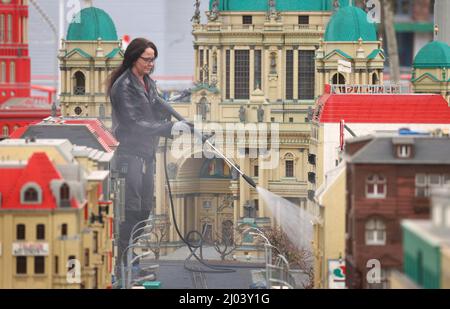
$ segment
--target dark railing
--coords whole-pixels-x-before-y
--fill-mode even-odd
[[[85,87],[75,87],[74,92],[75,95],[85,95],[86,91],[85,92]]]

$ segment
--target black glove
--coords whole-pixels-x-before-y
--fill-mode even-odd
[[[185,120],[180,121],[180,122],[188,126],[191,130],[191,134],[195,134],[194,135],[202,140],[202,143],[204,143],[213,136],[216,134],[214,133],[210,134],[206,134],[206,133],[201,134],[201,132],[195,129],[195,125],[192,122]]]

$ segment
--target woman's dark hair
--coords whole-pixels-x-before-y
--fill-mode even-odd
[[[113,71],[113,72],[110,76],[108,83],[108,87],[107,92],[109,97],[112,86],[115,82],[127,69],[131,68],[134,64],[145,51],[148,47],[154,50],[154,54],[156,59],[158,56],[158,51],[156,45],[152,42],[144,38],[137,38],[133,40],[128,46],[125,52],[123,61],[120,67]]]

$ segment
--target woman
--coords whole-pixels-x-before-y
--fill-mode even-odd
[[[155,83],[149,76],[153,71],[158,52],[155,44],[145,38],[137,38],[130,43],[125,52],[123,63],[110,77],[108,93],[112,102],[113,132],[120,144],[116,152],[116,166],[121,175],[125,178],[125,213],[125,217],[119,227],[118,258],[122,259],[122,254],[128,245],[129,238],[133,226],[140,221],[148,218],[153,208],[154,176],[154,168],[155,154],[159,141],[160,136],[171,137],[172,122],[168,121],[169,115],[162,110]],[[138,263],[136,260],[134,270],[137,270]],[[134,238],[140,234],[136,233]]]

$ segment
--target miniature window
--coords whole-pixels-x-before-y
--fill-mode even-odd
[[[291,178],[295,176],[294,169],[294,158],[293,154],[289,153],[287,153],[284,158],[285,162],[285,177]]]
[[[45,240],[45,225],[43,224],[38,224],[36,227],[36,239],[39,240]]]
[[[235,81],[234,85],[235,89],[235,99],[249,99],[249,89],[250,67],[250,55],[249,50],[236,50],[235,53],[235,76],[234,74]]]
[[[82,111],[82,110],[78,105],[74,110],[75,114],[77,115],[81,115]]]
[[[380,219],[371,219],[366,223],[365,227],[366,245],[385,245],[386,243],[386,227],[384,222]]]
[[[294,177],[294,161],[292,160],[286,160],[285,165],[286,163],[285,171],[286,177]]]
[[[0,43],[4,42],[5,40],[5,29],[4,24],[5,20],[5,16],[4,14],[0,14]]]
[[[16,259],[16,274],[27,274],[27,257],[25,256],[17,256]]]
[[[300,50],[298,54],[298,98],[301,100],[313,100],[315,95],[315,51],[305,50]]]
[[[5,83],[6,81],[6,64],[5,62],[1,62],[0,65],[0,83]]]
[[[299,16],[298,20],[298,24],[303,25],[308,25],[309,23],[309,16],[308,16],[303,15]]]
[[[385,198],[386,196],[386,180],[384,176],[374,174],[367,177],[366,182],[366,197],[369,198]]]
[[[64,224],[66,223],[62,224],[61,229],[61,236],[66,237],[67,237],[68,233],[68,224]]]
[[[411,146],[409,145],[401,145],[397,147],[397,154],[399,158],[409,158],[411,155]]]
[[[9,135],[9,127],[6,125],[4,125],[2,129],[2,133],[3,137],[8,137]]]
[[[332,84],[336,85],[340,84],[338,85],[345,85],[346,81],[345,82],[345,77],[340,73],[336,73],[335,75],[334,73],[332,80]]]
[[[12,15],[10,14],[8,14],[7,19],[7,29],[6,27],[7,35],[7,42],[12,42],[12,32],[13,28],[12,23]]]
[[[59,274],[59,256],[56,255],[54,258],[54,272],[55,274]]]
[[[287,50],[286,53],[286,71],[285,69],[286,74],[285,91],[286,99],[288,100],[292,100],[293,98],[294,78],[294,68],[293,57],[294,53],[293,50]]]
[[[31,183],[24,185],[21,192],[21,203],[24,204],[38,204],[42,203],[42,191],[38,184],[34,183]]]
[[[379,81],[378,76],[376,73],[373,73],[372,76],[372,84],[374,85],[378,84]]]
[[[74,92],[75,95],[85,95],[86,91],[85,84],[85,75],[81,72],[79,71],[75,73],[74,78],[75,79]]]
[[[244,25],[248,25],[252,24],[252,16],[248,15],[244,15],[243,18],[243,23]]]
[[[70,190],[69,186],[65,183],[61,185],[60,190],[60,199],[61,207],[70,207]]]
[[[253,170],[254,168],[254,171],[253,176],[255,177],[259,177],[259,167],[258,165],[254,165]]]
[[[16,69],[15,62],[10,62],[10,83],[15,83],[16,81]]]
[[[35,256],[34,259],[34,273],[37,274],[44,274],[45,272],[45,257],[43,256]]]
[[[25,240],[26,230],[26,228],[24,224],[18,224],[16,227],[16,239],[19,240]]]

